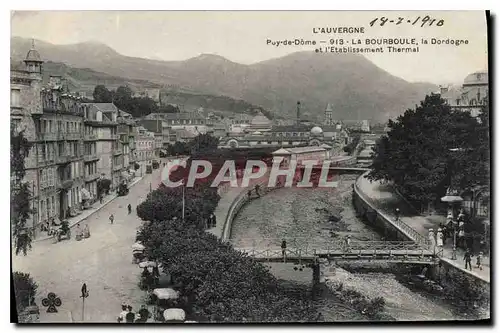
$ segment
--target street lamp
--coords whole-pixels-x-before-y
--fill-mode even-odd
[[[453,227],[453,245],[452,260],[456,260],[456,235],[457,231],[456,230],[457,222],[454,217],[453,211],[453,207],[455,203],[464,201],[461,197],[457,195],[457,191],[455,191],[450,188],[448,188],[445,196],[441,198],[442,203],[443,202],[447,202],[449,205],[450,209],[448,213],[447,220],[452,223]]]

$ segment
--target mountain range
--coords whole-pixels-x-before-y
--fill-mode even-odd
[[[303,117],[320,121],[328,102],[333,106],[334,119],[385,121],[398,115],[418,103],[429,93],[436,90],[437,86],[427,83],[411,83],[392,75],[375,65],[363,56],[354,54],[319,54],[312,52],[297,52],[282,57],[248,65],[236,63],[217,55],[205,54],[182,61],[164,61],[124,56],[102,43],[90,42],[68,45],[56,45],[41,41],[36,41],[35,45],[44,60],[52,62],[46,68],[66,66],[64,70],[66,75],[84,77],[85,80],[74,78],[75,86],[81,80],[88,88],[96,84],[129,84],[139,89],[146,87],[173,87],[196,94],[225,96],[246,101],[269,110],[278,117],[295,117],[297,100],[301,102],[301,113]],[[11,59],[22,60],[31,46],[31,40],[18,37],[11,37]]]

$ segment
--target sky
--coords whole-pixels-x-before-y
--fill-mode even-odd
[[[392,74],[411,82],[429,82],[439,84],[460,84],[469,73],[487,69],[487,36],[486,17],[484,11],[428,11],[424,12],[410,11],[403,12],[393,11],[378,12],[373,11],[174,11],[19,11],[11,13],[11,35],[39,39],[55,44],[70,44],[88,41],[97,41],[108,45],[123,55],[162,60],[183,60],[206,53],[216,54],[238,63],[249,64],[286,55],[297,51],[314,50],[315,46],[278,46],[267,45],[267,40],[299,39],[318,40],[342,39],[352,44],[352,39],[363,41],[374,38],[415,38],[421,44],[421,39],[437,39],[468,40],[467,45],[419,45],[419,53],[397,53],[369,54],[365,56],[378,66]],[[323,27],[364,27],[364,34],[314,34],[312,29]],[[412,25],[405,22],[427,15],[436,19],[433,26]],[[400,25],[388,22],[383,26],[376,25],[382,16],[397,22],[400,17],[404,19]],[[380,18],[372,28],[369,22],[376,18]],[[443,26],[435,25],[442,18]]]

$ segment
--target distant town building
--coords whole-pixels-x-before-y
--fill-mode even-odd
[[[272,122],[265,116],[260,112],[256,115],[256,116],[252,118],[248,127],[244,128],[246,132],[257,132],[255,131],[263,132],[267,132],[271,130],[272,126]]]
[[[438,92],[441,96],[453,109],[470,112],[472,116],[477,117],[482,107],[487,101],[489,94],[488,71],[479,71],[470,74],[465,78],[461,88],[459,89],[455,89],[451,87],[440,87],[440,91]]]
[[[152,160],[155,156],[155,137],[153,132],[147,131],[144,127],[140,126],[136,128],[138,133],[137,138],[137,161],[139,162]]]
[[[370,124],[368,120],[363,120],[361,124],[361,131],[366,132],[370,132]]]

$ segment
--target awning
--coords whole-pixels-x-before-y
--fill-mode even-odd
[[[83,200],[88,200],[92,198],[92,194],[85,188],[82,188],[80,191],[82,199]]]

